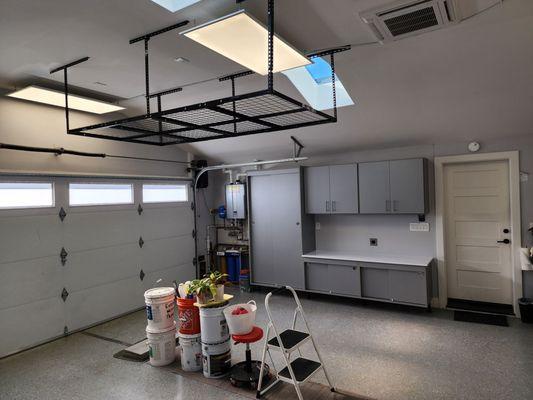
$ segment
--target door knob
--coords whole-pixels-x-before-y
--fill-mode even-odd
[[[501,243],[508,244],[510,243],[510,240],[508,239],[505,239],[497,241],[497,243]]]

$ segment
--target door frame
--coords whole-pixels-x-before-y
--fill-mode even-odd
[[[522,273],[519,254],[521,245],[520,187],[519,151],[460,155],[456,156],[434,157],[435,175],[436,215],[436,248],[439,292],[438,301],[439,308],[446,308],[448,298],[447,293],[447,280],[446,247],[444,229],[445,220],[444,177],[444,166],[462,163],[472,163],[490,161],[507,161],[509,166],[509,181],[511,236],[511,259],[513,283],[513,307],[515,315],[519,316],[518,300],[522,295]]]

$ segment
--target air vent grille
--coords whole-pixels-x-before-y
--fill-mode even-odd
[[[427,7],[415,11],[384,20],[383,21],[393,36],[397,36],[429,28],[438,25],[439,23],[433,7]]]

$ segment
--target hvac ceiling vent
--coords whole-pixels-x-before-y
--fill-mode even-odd
[[[402,0],[397,2],[378,7],[360,14],[361,18],[370,28],[377,37],[379,41],[383,43],[397,40],[416,35],[441,28],[458,21],[454,0]]]

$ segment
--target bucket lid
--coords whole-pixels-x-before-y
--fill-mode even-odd
[[[170,296],[175,296],[175,289],[172,287],[157,287],[159,288],[154,288],[147,290],[144,294],[145,298],[153,299],[158,298],[160,298]]]
[[[146,328],[146,332],[152,334],[164,333],[169,332],[173,330],[175,331],[176,329],[176,323],[175,320],[172,327],[162,328],[154,328],[150,326],[147,326]]]

